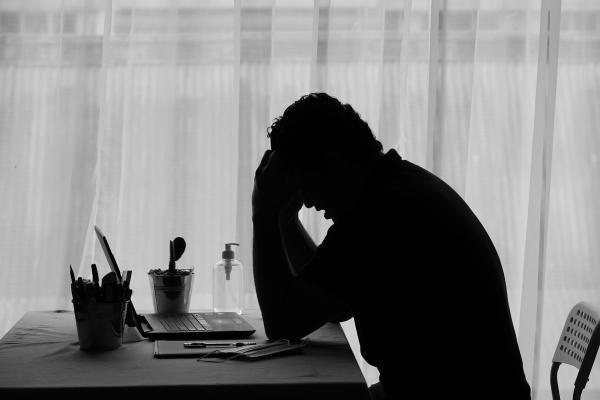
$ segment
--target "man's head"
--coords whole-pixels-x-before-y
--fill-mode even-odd
[[[271,140],[271,149],[279,153],[290,173],[298,174],[305,205],[326,210],[326,217],[333,218],[344,212],[351,204],[360,188],[362,180],[373,163],[382,153],[382,145],[374,136],[368,125],[349,104],[343,104],[338,100],[324,93],[312,93],[302,97],[287,108],[281,117],[277,118],[268,130],[268,135]]]

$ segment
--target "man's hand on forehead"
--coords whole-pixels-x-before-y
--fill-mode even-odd
[[[275,208],[278,212],[285,207],[300,191],[298,170],[286,164],[284,159],[278,150],[267,150],[264,154],[255,174],[255,187],[253,197],[253,205],[269,206]]]

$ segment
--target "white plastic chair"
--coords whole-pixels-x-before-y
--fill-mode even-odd
[[[550,381],[553,400],[560,400],[560,395],[557,380],[558,369],[561,363],[569,364],[579,369],[574,385],[575,387],[573,395],[573,400],[579,400],[588,380],[600,343],[600,307],[586,302],[580,302],[573,307],[568,316],[563,329],[553,357],[553,361],[550,376]]]

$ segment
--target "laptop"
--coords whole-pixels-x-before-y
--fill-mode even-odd
[[[154,340],[161,339],[185,340],[190,339],[235,339],[248,337],[256,331],[243,317],[234,312],[193,312],[182,314],[148,314],[140,315],[136,313],[134,305],[130,302],[126,320],[129,326],[135,326],[143,337]]]
[[[127,326],[136,327],[143,337],[153,340],[160,339],[165,340],[228,339],[245,338],[255,333],[255,328],[236,312],[193,312],[177,314],[158,314],[154,313],[141,315],[137,313],[130,299],[126,320]],[[109,265],[111,269],[117,276],[118,281],[122,282],[122,277],[115,259],[111,251],[106,238],[100,229],[96,225],[95,229],[97,236]]]
[[[249,337],[256,331],[243,317],[234,312],[204,312],[176,314],[147,314],[141,315],[137,314],[131,301],[126,319],[129,326],[135,326],[143,337],[153,340],[159,339],[163,340],[212,339],[233,339]]]

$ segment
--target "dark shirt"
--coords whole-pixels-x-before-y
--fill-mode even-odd
[[[393,149],[379,160],[369,176],[357,206],[334,222],[310,263],[303,270],[300,277],[328,291],[349,305],[352,311],[363,357],[370,364],[379,369],[382,386],[389,397],[445,398],[530,399],[530,388],[524,376],[522,362],[510,313],[502,265],[493,244],[482,225],[461,197],[438,177],[401,158]]]

